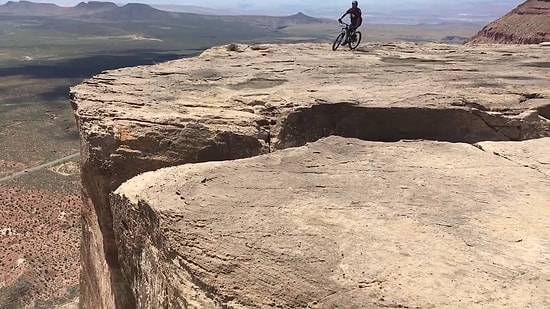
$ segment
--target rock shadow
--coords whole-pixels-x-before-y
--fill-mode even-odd
[[[473,143],[484,141],[499,141],[522,140],[529,136],[545,135],[545,132],[532,132],[528,130],[536,130],[537,125],[531,125],[526,122],[507,120],[504,115],[498,116],[477,109],[453,108],[440,109],[411,107],[363,107],[350,103],[323,104],[301,109],[289,115],[283,122],[275,148],[280,149],[301,146],[327,136],[334,135],[372,141],[393,142],[401,140],[426,140]]]

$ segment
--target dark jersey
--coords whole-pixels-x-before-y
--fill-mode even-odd
[[[359,27],[361,25],[362,21],[362,16],[361,9],[357,7],[355,8],[351,7],[346,13],[346,14],[350,14],[351,20],[351,24],[355,26],[355,27]]]

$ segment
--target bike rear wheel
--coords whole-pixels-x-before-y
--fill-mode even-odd
[[[341,44],[344,39],[345,35],[343,32],[339,34],[333,43],[332,48],[333,51],[337,50],[337,49]]]
[[[362,35],[360,31],[356,31],[355,33],[356,39],[354,40],[350,39],[349,46],[352,50],[358,47],[358,46],[361,41]]]

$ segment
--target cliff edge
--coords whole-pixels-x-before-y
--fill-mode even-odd
[[[84,190],[81,291],[82,308],[300,308],[369,307],[482,306],[548,307],[549,244],[547,240],[549,212],[550,85],[544,47],[505,46],[501,47],[401,43],[397,44],[368,44],[353,52],[328,52],[328,46],[315,44],[236,46],[215,47],[195,58],[105,72],[71,89],[71,98],[81,137],[82,179]]]

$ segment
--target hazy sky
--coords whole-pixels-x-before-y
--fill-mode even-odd
[[[320,16],[334,15],[338,15],[351,5],[351,0],[207,0],[126,0],[102,0],[116,3],[122,5],[131,2],[145,3],[156,5],[164,4],[191,5],[217,9],[231,10],[235,12],[246,12],[266,14],[289,14],[299,12],[311,13]],[[443,14],[447,13],[456,14],[465,13],[469,14],[494,15],[504,14],[526,0],[460,0],[456,1],[442,0],[359,0],[359,5],[365,14],[369,12],[391,14],[395,12],[418,12],[429,11]],[[48,2],[63,5],[73,6],[84,0],[29,0],[33,2]]]
[[[333,7],[340,6],[345,7],[350,6],[351,0],[211,0],[207,1],[201,0],[135,0],[133,1],[110,1],[122,4],[130,2],[136,2],[152,4],[168,4],[191,5],[195,5],[207,7],[251,7],[249,6],[262,7],[291,6],[301,7],[312,6],[328,6]],[[387,5],[423,5],[453,3],[446,0],[386,0],[382,1],[378,0],[364,0],[359,2],[359,6],[377,6],[383,3]],[[513,3],[520,4],[525,0],[457,0],[463,3],[486,3],[490,2],[497,3]],[[51,2],[59,4],[73,5],[82,2],[77,0],[31,0],[34,2]]]
[[[302,6],[307,5],[317,5],[326,4],[328,0],[301,0],[303,1],[295,0],[211,0],[207,1],[193,0],[135,0],[133,1],[111,1],[109,2],[124,3],[135,2],[153,4],[167,4],[190,5],[198,5],[208,7],[250,5],[266,6],[283,5],[298,5]],[[61,4],[77,4],[83,1],[74,0],[32,0],[32,2],[49,2]],[[333,0],[328,3],[332,6],[335,5],[341,5],[345,6],[349,5],[352,1],[344,0]],[[411,0],[397,0],[397,2],[403,1],[405,2]],[[375,2],[371,0],[369,0],[364,3],[371,2]],[[87,2],[90,0],[87,0],[83,2]],[[393,0],[386,0],[391,2]]]

